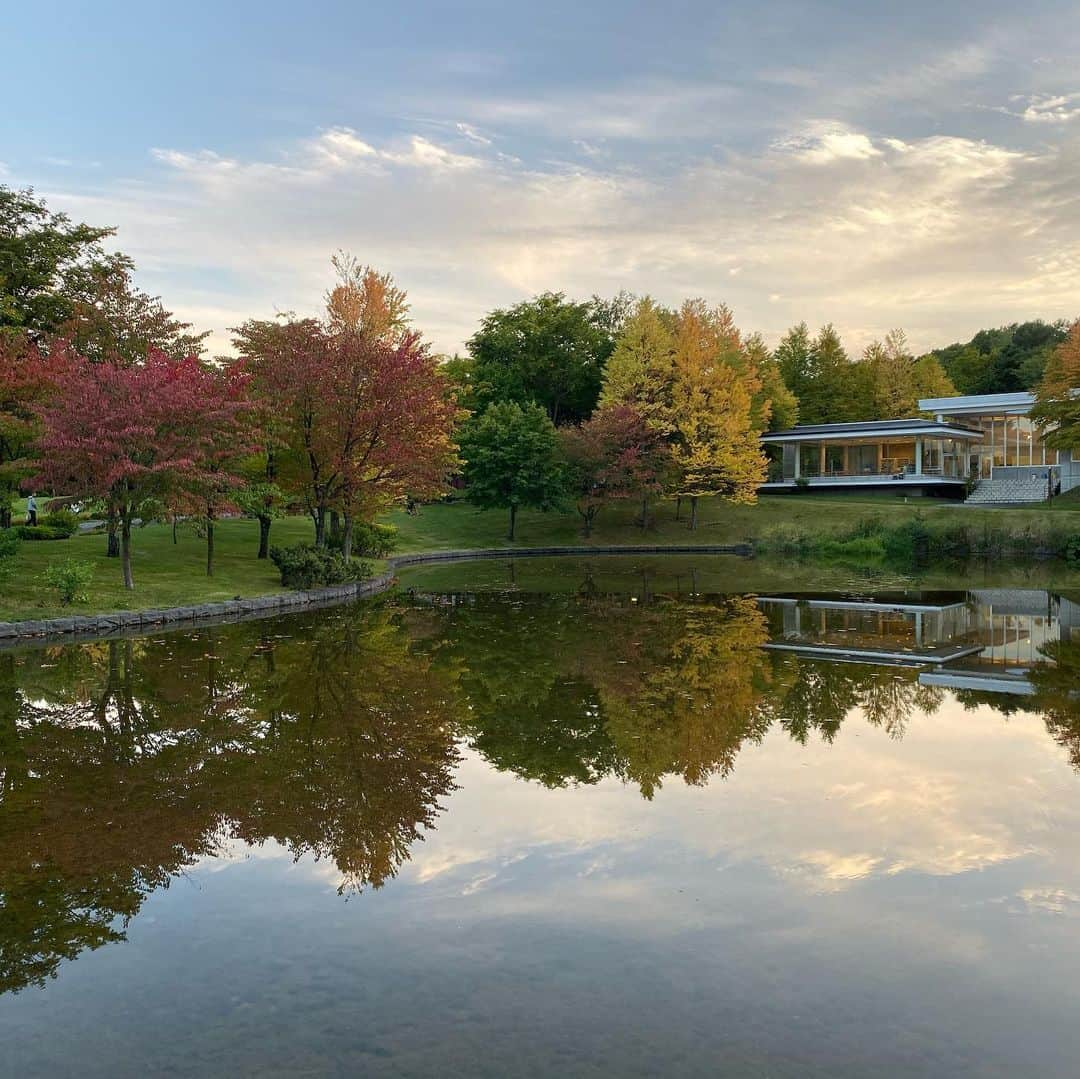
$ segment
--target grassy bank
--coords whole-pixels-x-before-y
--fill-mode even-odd
[[[720,544],[764,541],[775,547],[784,536],[798,540],[790,549],[812,554],[816,543],[846,543],[875,519],[883,530],[901,530],[919,520],[919,527],[945,536],[963,528],[973,535],[1015,537],[1010,546],[999,542],[990,555],[1004,559],[1032,552],[1033,536],[1080,534],[1080,501],[1063,499],[1051,513],[1045,507],[978,510],[932,500],[901,501],[892,496],[764,496],[756,506],[735,507],[703,499],[700,528],[690,533],[685,520],[676,520],[674,503],[659,504],[648,531],[636,526],[638,504],[619,504],[604,510],[589,541],[581,537],[580,520],[575,513],[520,512],[516,542],[505,541],[506,514],[482,511],[460,502],[423,507],[417,515],[394,513],[387,519],[400,530],[399,552],[495,547],[516,548],[553,545]],[[15,575],[0,587],[0,620],[53,617],[69,613],[176,606],[279,591],[281,587],[273,564],[256,560],[257,524],[237,519],[218,524],[215,577],[205,577],[205,543],[190,529],[182,529],[175,546],[168,525],[152,525],[136,531],[132,548],[136,590],[131,594],[122,590],[118,563],[105,557],[105,541],[102,535],[82,535],[58,542],[23,543],[15,561]],[[48,563],[70,557],[91,562],[95,568],[87,604],[64,609],[41,579]],[[272,542],[282,545],[310,541],[312,530],[307,518],[292,518],[274,523]],[[872,544],[864,551],[848,550],[848,561],[880,562],[882,551]],[[804,568],[798,575],[804,579],[813,572]],[[1061,564],[1061,577],[1073,575]]]

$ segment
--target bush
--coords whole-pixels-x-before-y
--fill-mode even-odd
[[[15,531],[20,539],[28,541],[48,541],[69,539],[71,534],[65,530],[42,524],[37,525],[22,525],[16,526]]]
[[[386,557],[396,548],[398,541],[397,529],[391,526],[360,522],[353,525],[353,553],[355,557],[381,559]],[[332,549],[340,551],[343,546],[343,535],[339,532],[327,538],[327,545]]]
[[[88,600],[86,589],[94,577],[94,567],[92,563],[69,558],[59,562],[49,564],[43,576],[46,584],[60,592],[61,602],[65,606],[75,603],[82,603]]]
[[[79,523],[78,516],[70,509],[62,508],[44,515],[40,523],[44,527],[64,532],[65,536],[70,537],[78,531]]]
[[[347,562],[340,553],[329,549],[317,549],[311,545],[302,544],[285,548],[273,547],[270,552],[271,559],[280,572],[282,586],[295,589],[306,589],[345,583],[361,580],[371,575],[371,564],[354,558]]]

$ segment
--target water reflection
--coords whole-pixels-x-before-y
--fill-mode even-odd
[[[429,593],[346,611],[176,635],[0,653],[0,992],[41,984],[82,952],[120,941],[148,896],[237,841],[255,846],[273,841],[297,858],[312,857],[332,863],[340,893],[378,888],[397,873],[424,832],[436,827],[455,787],[461,753],[478,755],[496,769],[547,788],[590,787],[611,776],[651,799],[673,779],[695,787],[732,774],[740,756],[774,730],[796,745],[834,741],[843,724],[869,724],[900,740],[913,716],[934,714],[951,688],[962,704],[1041,713],[1049,735],[1080,769],[1080,621],[1071,598],[1044,593],[917,593],[864,596],[667,594],[645,584],[633,595],[607,595],[585,574],[576,595]],[[853,862],[811,852],[830,872],[851,873]]]

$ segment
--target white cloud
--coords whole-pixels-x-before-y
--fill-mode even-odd
[[[479,132],[473,125],[463,122],[458,122],[455,126],[456,130],[465,138],[470,141],[479,145],[488,146],[492,145],[493,140]]]
[[[1074,316],[1080,289],[1080,219],[1074,210],[1073,178],[1080,163],[1080,140],[1023,152],[996,143],[947,135],[902,138],[819,120],[790,133],[767,150],[675,160],[663,175],[647,173],[618,157],[528,165],[464,135],[438,142],[417,134],[378,142],[348,127],[325,127],[273,157],[239,157],[208,150],[157,149],[157,173],[74,196],[48,191],[49,199],[85,219],[118,224],[120,244],[135,256],[150,286],[186,317],[206,318],[221,348],[240,311],[256,317],[277,310],[315,311],[327,285],[329,255],[341,247],[390,270],[409,291],[418,323],[441,351],[459,349],[484,311],[548,287],[579,295],[648,290],[667,303],[697,294],[731,303],[741,324],[774,337],[795,321],[835,322],[854,350],[893,325],[905,325],[916,348],[943,343],[1013,318]]]
[[[1016,114],[1027,122],[1042,124],[1059,124],[1068,122],[1080,115],[1080,93],[1034,95],[1029,98],[1022,112]]]
[[[880,156],[882,152],[867,135],[853,130],[842,124],[832,121],[818,121],[809,125],[805,131],[777,140],[773,148],[784,153],[791,153],[800,160],[813,164],[823,165],[846,160],[863,160]]]

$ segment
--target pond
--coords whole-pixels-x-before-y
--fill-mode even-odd
[[[705,558],[479,561],[411,570],[395,594],[352,607],[207,629],[83,644],[0,651],[0,1072],[6,1075],[690,1076],[1075,1075],[1080,1047],[1080,592],[973,571],[950,582]]]

